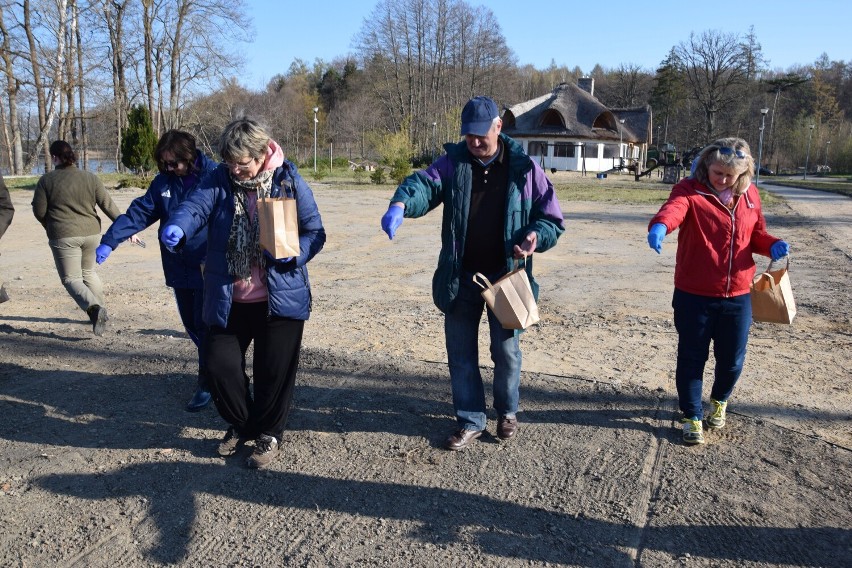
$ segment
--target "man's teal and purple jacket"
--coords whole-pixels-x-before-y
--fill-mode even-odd
[[[433,300],[442,313],[450,310],[458,293],[466,235],[472,183],[472,157],[467,148],[466,142],[444,145],[446,153],[425,169],[417,171],[405,179],[397,189],[391,201],[405,203],[404,217],[413,218],[420,217],[443,203],[442,246],[433,280]],[[501,132],[500,137],[509,162],[509,177],[504,224],[504,247],[507,272],[513,269],[513,246],[521,243],[530,232],[537,232],[537,252],[543,252],[553,247],[564,230],[564,218],[553,187],[543,170],[526,154],[518,143]],[[534,295],[538,297],[538,286],[532,275],[532,257],[527,257],[526,268]]]

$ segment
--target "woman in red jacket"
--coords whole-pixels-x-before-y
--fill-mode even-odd
[[[649,223],[648,244],[660,254],[663,238],[679,227],[673,295],[674,322],[678,333],[676,384],[682,417],[684,443],[704,444],[702,394],[704,369],[712,340],[716,362],[714,382],[711,392],[711,412],[706,420],[707,428],[721,428],[725,425],[728,400],[742,371],[751,319],[750,285],[756,271],[752,253],[768,256],[776,260],[789,254],[789,244],[767,233],[757,188],[752,182],[754,163],[748,144],[740,138],[723,138],[702,149],[694,174],[674,186],[668,199]]]

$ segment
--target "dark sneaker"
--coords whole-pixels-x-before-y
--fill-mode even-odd
[[[197,412],[208,406],[211,401],[211,394],[209,391],[199,388],[195,392],[192,398],[186,406],[186,410],[190,412]]]
[[[278,440],[273,436],[262,434],[255,440],[254,446],[255,446],[251,456],[247,460],[246,465],[250,468],[263,468],[270,464],[277,456],[279,448]]]
[[[102,336],[105,330],[108,319],[106,308],[98,305],[93,305],[87,309],[87,313],[93,325],[93,333],[97,336]]]
[[[217,448],[217,452],[220,456],[225,457],[231,456],[236,453],[240,446],[244,445],[245,439],[239,435],[235,428],[232,425],[227,431],[221,442],[219,444]]]

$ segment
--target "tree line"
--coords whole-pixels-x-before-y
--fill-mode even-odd
[[[133,107],[144,106],[157,136],[170,127],[193,131],[202,147],[212,153],[221,129],[232,119],[246,115],[264,121],[290,158],[311,166],[316,146],[321,165],[341,159],[423,164],[439,153],[442,142],[457,140],[460,108],[468,98],[485,93],[506,107],[549,93],[558,84],[589,76],[595,79],[595,96],[612,110],[651,106],[654,123],[647,141],[652,145],[673,144],[682,152],[724,135],[742,136],[757,150],[762,133],[762,164],[789,171],[829,163],[833,171],[852,171],[852,62],[832,61],[826,53],[815,62],[786,69],[771,69],[753,28],[741,34],[714,30],[695,32],[676,44],[652,71],[631,63],[585,70],[552,64],[545,70],[519,64],[491,10],[462,0],[379,0],[353,40],[354,50],[331,61],[296,59],[258,91],[243,86],[235,75],[244,63],[238,48],[253,35],[242,0],[0,0],[0,60],[5,86],[0,112],[0,165],[12,173],[31,172],[50,139],[63,138],[75,145],[84,163],[91,157],[121,163],[121,143]]]

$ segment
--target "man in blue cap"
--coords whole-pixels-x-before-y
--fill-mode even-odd
[[[442,246],[433,280],[433,301],[445,315],[445,339],[457,427],[443,445],[448,450],[462,450],[486,430],[486,405],[484,388],[479,366],[478,331],[484,305],[480,287],[472,281],[478,271],[494,282],[513,269],[516,259],[523,259],[533,292],[537,296],[538,286],[532,275],[532,253],[545,251],[553,247],[564,230],[563,216],[552,185],[539,165],[527,156],[519,144],[501,132],[502,122],[495,102],[488,97],[478,96],[466,102],[461,117],[462,142],[445,144],[446,153],[429,166],[410,175],[398,187],[381,222],[382,228],[392,240],[404,217],[417,218],[443,204]],[[493,405],[497,420],[496,436],[503,441],[514,437],[518,429],[517,419],[521,363],[518,331],[504,329],[493,313],[487,309],[491,358],[494,364]]]

